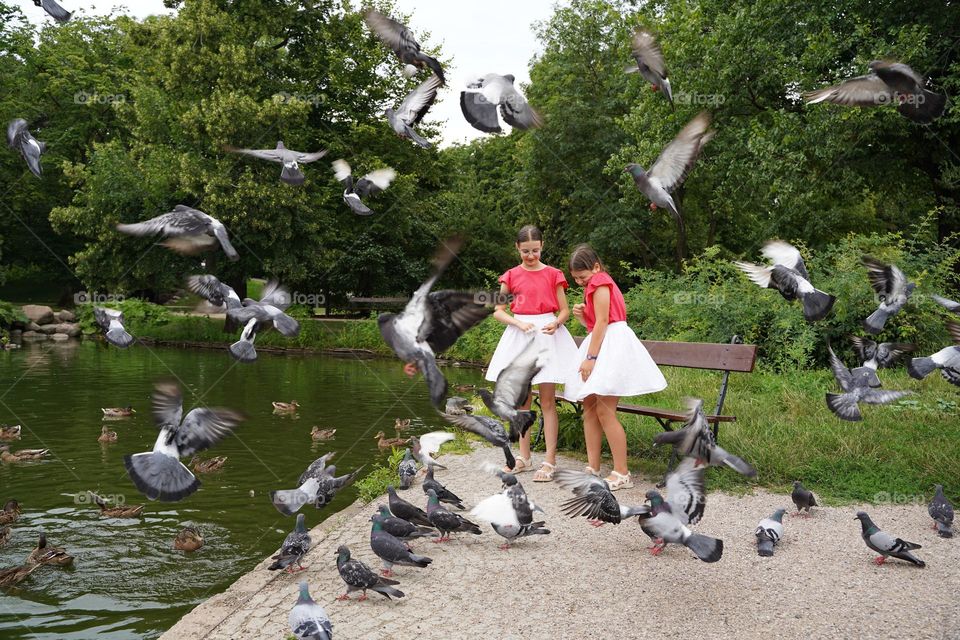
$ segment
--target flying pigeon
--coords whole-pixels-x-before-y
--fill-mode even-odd
[[[183,403],[181,391],[178,385],[172,382],[156,383],[152,398],[153,418],[160,431],[152,452],[147,452],[124,456],[125,467],[136,488],[151,500],[159,500],[167,502],[178,501],[194,493],[201,484],[194,475],[179,459],[183,457],[188,458],[201,451],[207,449],[231,433],[245,418],[241,413],[229,409],[196,407],[183,417]]]
[[[849,421],[862,421],[862,415],[859,408],[860,402],[877,405],[890,403],[912,393],[908,391],[877,390],[870,385],[876,378],[876,371],[868,367],[860,367],[853,371],[846,368],[829,346],[831,369],[844,394],[826,393],[826,402],[829,409],[841,419]]]
[[[211,274],[189,276],[187,280],[187,288],[192,292],[200,296],[216,307],[224,307],[228,310],[243,307],[242,302],[235,290]]]
[[[350,600],[350,593],[359,590],[363,591],[358,601],[367,600],[366,590],[371,590],[384,596],[389,600],[391,597],[402,598],[406,594],[391,586],[399,584],[399,582],[377,575],[364,563],[356,559],[351,559],[351,553],[347,545],[340,545],[337,551],[337,566],[340,576],[347,585],[345,593],[337,597],[337,600]]]
[[[299,586],[300,590],[298,599],[296,604],[289,614],[288,620],[291,631],[297,640],[332,640],[332,623],[323,608],[310,598],[307,581],[302,581]]]
[[[336,180],[344,185],[343,200],[356,215],[368,216],[374,213],[361,199],[380,193],[387,188],[396,176],[396,171],[388,167],[372,171],[355,182],[350,165],[345,160],[339,159],[332,163]]]
[[[804,317],[809,322],[821,320],[829,313],[835,301],[834,296],[814,288],[809,279],[809,275],[799,251],[788,243],[780,241],[769,241],[765,245],[761,253],[774,264],[767,266],[761,266],[748,262],[738,261],[734,262],[752,281],[762,287],[777,289],[786,300],[791,301],[799,298],[803,306]]]
[[[286,515],[291,515],[299,510],[304,504],[311,503],[319,510],[330,503],[338,492],[351,484],[363,468],[362,466],[351,473],[336,477],[336,466],[326,464],[335,452],[328,453],[314,461],[301,475],[298,481],[298,488],[293,490],[270,491],[271,500],[277,510]]]
[[[686,422],[682,428],[657,434],[654,439],[654,446],[665,444],[672,444],[677,455],[684,456],[693,456],[697,465],[704,464],[708,466],[726,466],[747,477],[754,477],[758,474],[752,466],[740,458],[726,451],[716,443],[716,439],[703,411],[703,400],[696,398],[687,398]]]
[[[111,344],[120,348],[127,348],[133,343],[134,339],[125,329],[123,325],[124,319],[123,314],[120,310],[98,307],[93,308],[95,322],[104,333],[106,340]]]
[[[307,153],[286,149],[282,141],[278,141],[275,150],[265,149],[258,150],[239,148],[228,145],[223,146],[225,151],[249,156],[264,160],[280,163],[283,165],[280,180],[287,184],[296,186],[304,184],[305,177],[298,165],[311,163],[321,159],[327,154],[327,150],[322,150],[317,152]]]
[[[406,26],[370,8],[364,15],[364,19],[370,29],[380,40],[394,51],[400,60],[405,64],[404,75],[409,78],[416,74],[418,69],[428,68],[438,77],[441,85],[445,82],[443,70],[439,62],[434,58],[422,52],[420,45]]]
[[[490,411],[510,425],[510,441],[516,442],[523,436],[536,420],[536,412],[529,410],[518,410],[530,396],[532,380],[547,363],[550,352],[544,348],[543,343],[534,338],[514,360],[498,374],[493,394],[486,389],[479,389],[477,393]]]
[[[681,213],[670,194],[682,183],[691,170],[703,147],[713,136],[715,132],[708,130],[711,120],[709,113],[704,111],[693,118],[664,149],[648,171],[636,163],[629,163],[623,171],[631,174],[638,190],[645,194],[651,201],[651,211],[661,207],[670,211],[681,230],[684,226]]]
[[[862,528],[862,537],[869,548],[881,554],[875,560],[875,564],[882,565],[888,556],[907,561],[921,568],[925,567],[925,563],[909,552],[921,548],[921,545],[905,541],[880,530],[865,512],[861,511],[856,514],[856,519],[860,520]]]
[[[866,331],[875,335],[881,332],[888,318],[898,313],[906,303],[916,286],[913,282],[908,283],[904,274],[896,265],[883,263],[870,256],[863,256],[862,261],[868,271],[868,276],[871,286],[878,295],[880,302],[878,309],[865,319],[863,325]]]
[[[424,494],[429,495],[429,491],[433,491],[441,502],[452,505],[461,510],[465,509],[463,502],[458,496],[434,479],[432,467],[428,466],[426,472],[426,476],[422,483],[422,487]]]
[[[639,72],[644,79],[651,83],[651,88],[655,91],[660,90],[673,107],[672,91],[666,67],[662,53],[654,35],[646,29],[638,29],[635,33],[632,40],[632,54],[637,64],[627,66],[625,70],[628,74]]]
[[[960,323],[953,321],[947,322],[947,328],[955,344],[944,348],[927,357],[914,358],[908,363],[907,368],[909,375],[916,379],[922,379],[936,369],[940,369],[945,379],[955,385],[960,387]]]
[[[415,292],[401,314],[383,313],[378,318],[379,329],[385,341],[404,363],[409,365],[415,363],[426,379],[433,405],[440,411],[447,391],[447,381],[437,366],[435,356],[448,348],[465,332],[491,314],[495,305],[508,303],[513,297],[489,292],[474,293],[446,290],[432,292],[432,287],[455,256],[462,243],[456,239],[446,241],[434,261],[433,273]]]
[[[451,532],[467,532],[478,535],[482,533],[479,526],[457,514],[451,512],[441,506],[436,492],[432,489],[427,489],[427,511],[428,517],[433,526],[441,533],[440,537],[432,540],[436,542],[449,541]]]
[[[511,497],[505,491],[484,499],[478,503],[469,514],[477,518],[490,523],[495,532],[508,541],[499,547],[502,551],[510,548],[510,542],[519,538],[534,535],[545,535],[550,533],[549,529],[544,528],[545,522],[529,522],[525,524],[520,522],[520,516]]]
[[[488,416],[466,414],[462,415],[452,415],[448,413],[441,413],[442,417],[452,424],[466,431],[480,436],[495,446],[502,449],[507,467],[511,469],[516,465],[516,460],[510,448],[510,438],[499,421]]]
[[[387,108],[384,114],[393,130],[402,138],[409,138],[423,148],[431,148],[431,143],[418,134],[413,127],[421,121],[435,100],[438,88],[443,84],[441,79],[435,75],[432,75],[406,96],[398,108]]]
[[[67,11],[54,0],[32,0],[35,6],[40,7],[56,21],[62,24],[68,22],[72,16],[72,12]]]
[[[646,505],[631,507],[620,505],[611,491],[606,481],[592,474],[564,469],[559,469],[554,476],[559,486],[573,491],[575,497],[567,500],[561,504],[563,512],[571,517],[587,516],[593,526],[601,526],[606,522],[618,524],[623,520],[635,516],[649,514],[649,509]]]
[[[434,535],[435,531],[431,528],[423,527],[415,525],[401,518],[391,515],[389,508],[385,505],[380,505],[379,509],[379,513],[371,517],[371,521],[375,518],[379,519],[384,530],[398,538],[404,540],[411,540],[422,537],[426,537]]]
[[[410,449],[406,448],[404,456],[398,466],[398,473],[400,480],[400,489],[407,489],[411,486],[412,482],[416,475],[417,471],[416,462],[411,453]]]
[[[435,467],[443,469],[448,468],[433,460],[432,455],[438,453],[442,444],[455,438],[454,434],[443,431],[439,431],[424,434],[419,437],[411,437],[410,440],[413,456],[420,462],[424,469],[431,469]]]
[[[933,528],[935,528],[939,536],[945,538],[953,538],[952,526],[954,515],[953,505],[944,495],[942,485],[938,484],[935,487],[935,494],[928,506],[928,512],[930,516],[934,521]]]
[[[370,543],[373,551],[383,561],[384,569],[380,572],[385,576],[393,575],[392,569],[393,565],[410,566],[425,568],[432,562],[431,558],[416,555],[410,549],[407,543],[385,531],[379,518],[374,517],[371,530]]]
[[[539,113],[532,108],[514,86],[515,77],[511,74],[503,75],[490,73],[467,85],[468,89],[460,93],[461,108],[465,118],[475,128],[486,133],[501,133],[502,129],[498,123],[497,112],[498,105],[503,120],[513,128],[523,130],[542,126],[543,120]]]
[[[645,493],[649,504],[649,513],[640,516],[640,527],[655,543],[650,553],[658,556],[669,543],[682,544],[691,550],[702,561],[712,563],[721,560],[723,549],[723,540],[692,532],[683,521],[683,517],[676,512],[674,497],[667,501],[654,489]],[[695,469],[696,465],[690,466],[689,457],[685,461],[689,469]]]
[[[923,124],[931,122],[943,113],[946,101],[946,96],[924,89],[925,80],[905,63],[877,60],[869,62],[870,73],[849,79],[837,85],[831,86],[804,94],[808,104],[814,104],[825,101],[847,106],[880,106],[895,103],[900,114],[915,122]]]
[[[246,297],[239,307],[228,308],[226,316],[230,321],[243,328],[239,340],[229,346],[229,351],[234,358],[244,363],[250,363],[258,359],[254,344],[257,334],[273,327],[286,337],[296,337],[299,333],[300,327],[299,322],[284,312],[291,302],[291,296],[277,281],[271,280],[264,286],[261,298],[258,302]]]
[[[289,573],[306,569],[302,564],[302,559],[311,547],[311,538],[305,526],[305,518],[304,514],[297,514],[295,530],[287,535],[278,554],[271,558],[276,561],[267,568],[271,570],[285,569]],[[292,568],[295,563],[299,569]]]
[[[118,224],[116,228],[122,233],[138,236],[151,236],[159,234],[166,238],[161,244],[181,254],[192,255],[209,249],[219,243],[230,260],[237,261],[240,257],[229,240],[226,228],[220,221],[199,210],[182,205],[176,205],[172,211],[139,223],[127,224]]]
[[[38,177],[42,177],[41,155],[47,151],[46,143],[38,141],[29,131],[27,122],[22,119],[15,119],[8,124],[7,133],[7,139],[9,147],[19,151],[33,174]]]
[[[814,494],[810,491],[804,488],[800,481],[794,481],[793,488],[791,495],[792,500],[798,510],[794,515],[798,515],[803,509],[805,517],[809,517],[811,506],[818,506]]]
[[[960,303],[943,297],[935,294],[931,294],[930,297],[937,303],[949,311],[956,313],[960,313]]]
[[[851,341],[863,366],[874,370],[891,367],[902,355],[916,351],[917,345],[909,343],[896,343],[886,342],[878,343],[868,338],[863,338],[856,336],[850,336]]]
[[[426,513],[421,509],[401,498],[397,495],[395,490],[392,486],[388,486],[388,501],[390,512],[395,516],[416,525],[433,528],[433,526]]]
[[[757,540],[757,545],[758,555],[762,557],[769,557],[774,555],[774,546],[781,540],[783,533],[783,526],[782,519],[786,509],[777,509],[771,516],[763,519],[759,522],[755,532]]]

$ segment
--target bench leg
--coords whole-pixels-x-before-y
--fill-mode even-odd
[[[667,468],[663,478],[656,486],[657,488],[661,488],[665,487],[667,478],[674,467],[676,463],[676,448],[671,446],[671,453]],[[657,421],[665,431],[672,431],[672,422],[664,418],[654,416]]]

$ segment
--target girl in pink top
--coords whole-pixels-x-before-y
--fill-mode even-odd
[[[612,455],[615,470],[605,479],[612,490],[633,487],[627,463],[627,446],[625,432],[617,417],[616,409],[620,397],[639,395],[663,390],[668,384],[647,351],[626,322],[626,308],[623,296],[616,284],[605,271],[595,251],[587,245],[579,245],[570,258],[570,273],[578,284],[585,287],[585,302],[574,306],[573,314],[590,332],[580,346],[576,373],[569,369],[564,394],[567,399],[582,401],[585,439],[589,465],[585,471],[599,476],[602,441],[606,436]]]
[[[546,448],[545,459],[533,479],[536,483],[552,481],[555,468],[558,431],[558,419],[555,402],[556,384],[564,382],[567,370],[576,362],[577,350],[572,337],[563,325],[570,316],[565,291],[568,285],[563,272],[540,262],[542,247],[542,234],[538,228],[528,224],[519,231],[516,246],[522,263],[506,271],[500,278],[502,293],[512,293],[514,297],[511,307],[512,315],[506,311],[506,305],[497,305],[493,317],[507,326],[493,355],[486,374],[486,380],[496,381],[500,373],[535,339],[546,352],[546,362],[531,383],[538,386],[543,419]],[[529,471],[532,467],[530,443],[531,428],[520,440],[520,453],[513,473]],[[528,398],[522,409],[528,409],[533,398]]]

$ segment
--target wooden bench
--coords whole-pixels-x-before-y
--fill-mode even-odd
[[[713,434],[717,438],[720,422],[735,422],[736,416],[722,414],[723,407],[727,393],[730,372],[752,372],[756,358],[757,345],[745,345],[739,337],[734,335],[729,344],[707,343],[696,343],[642,340],[643,344],[657,365],[722,371],[717,402],[713,412],[705,417],[712,426]],[[618,404],[618,412],[655,418],[664,430],[672,430],[674,423],[686,421],[685,412],[663,408],[630,404]],[[571,404],[577,412],[578,418],[582,413],[580,402],[572,401],[557,393],[557,400]],[[540,429],[535,439],[538,443],[543,433],[542,410],[540,416]],[[576,335],[575,341],[579,347],[584,338]],[[535,400],[539,408],[539,396]]]

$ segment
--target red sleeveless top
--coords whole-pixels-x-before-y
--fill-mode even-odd
[[[624,298],[618,286],[606,272],[599,272],[591,277],[585,290],[585,307],[583,317],[586,323],[588,332],[592,332],[596,323],[595,309],[593,303],[593,295],[597,288],[606,286],[610,288],[609,323],[626,321],[626,310]]]

